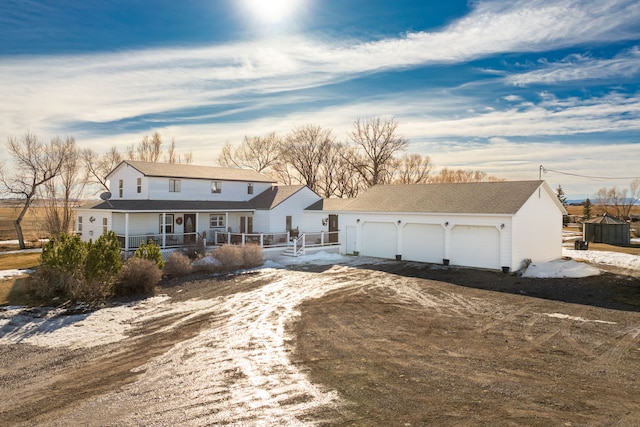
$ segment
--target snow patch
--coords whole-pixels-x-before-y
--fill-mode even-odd
[[[530,265],[523,274],[523,277],[538,278],[579,278],[592,276],[600,274],[600,270],[592,266],[572,260],[554,260],[554,261],[543,263],[535,263]]]
[[[543,315],[554,318],[570,320],[582,322],[587,322],[607,324],[617,324],[617,322],[608,321],[600,320],[590,320],[579,317],[558,313],[543,313]]]

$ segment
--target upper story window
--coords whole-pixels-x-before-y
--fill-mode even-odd
[[[121,178],[118,183],[118,190],[119,198],[123,198],[123,181]]]
[[[137,192],[139,195],[142,191],[142,178],[138,177],[137,180]]]
[[[248,183],[247,188],[247,194],[251,195],[254,194],[254,190],[253,185],[252,183]]]
[[[169,179],[169,192],[180,192],[181,190],[181,181],[178,179]]]
[[[225,215],[217,214],[211,214],[210,217],[210,228],[224,228],[225,226]]]
[[[211,190],[212,193],[221,193],[222,189],[222,182],[220,181],[212,181]]]

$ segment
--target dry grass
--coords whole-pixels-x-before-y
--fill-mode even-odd
[[[583,206],[566,206],[566,209],[569,215],[573,215],[582,216],[583,214]],[[602,210],[594,204],[591,211],[593,216],[598,216],[602,214]],[[631,215],[640,215],[640,206],[634,206],[631,210]],[[591,203],[594,203],[593,199]]]

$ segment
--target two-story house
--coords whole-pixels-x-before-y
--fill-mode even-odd
[[[299,228],[303,220],[303,210],[322,198],[305,186],[277,186],[272,178],[252,170],[136,161],[123,161],[106,177],[111,192],[102,194],[100,202],[76,210],[76,231],[86,241],[94,239],[107,230],[112,230],[117,233],[125,250],[135,249],[142,242],[151,239],[163,247],[177,247],[196,243],[201,238],[211,243],[232,242],[236,239],[250,239],[264,245],[287,242],[293,231]],[[320,232],[327,228],[319,223],[316,231]]]

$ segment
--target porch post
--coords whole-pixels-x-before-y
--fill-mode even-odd
[[[162,215],[162,224],[163,224],[161,232],[162,232],[162,248],[165,248],[166,244],[166,212],[163,212]]]
[[[199,212],[196,212],[194,228],[196,233],[195,240],[197,244],[198,238],[198,232],[199,216]],[[204,243],[206,247],[206,240]]]
[[[124,247],[125,253],[128,252],[129,248],[129,212],[125,213],[125,243]]]

